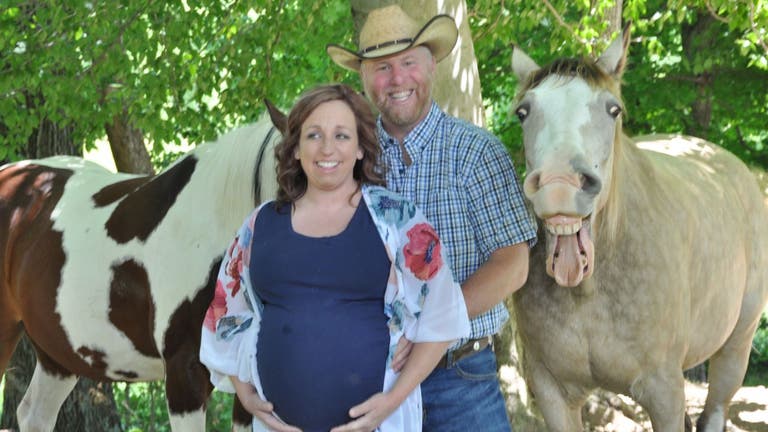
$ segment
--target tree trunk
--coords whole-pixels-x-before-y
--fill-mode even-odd
[[[691,23],[684,22],[681,26],[683,54],[691,65],[706,64],[700,57],[708,55],[716,41],[712,39],[720,36],[718,23],[710,14],[700,13],[695,21]],[[713,69],[713,66],[703,67],[691,79],[695,87],[697,96],[691,105],[691,119],[685,132],[691,135],[707,138],[710,127],[712,111],[712,85],[716,73]]]
[[[374,9],[397,3],[403,10],[417,21],[424,23],[437,14],[447,14],[453,17],[459,29],[459,38],[456,46],[450,55],[438,64],[433,92],[433,96],[440,107],[450,114],[480,126],[485,126],[485,119],[479,75],[472,37],[469,26],[466,0],[447,0],[443,2],[437,2],[433,0],[349,0],[355,25],[355,41],[350,46],[357,47],[358,34],[369,12]]]
[[[154,174],[154,171],[149,154],[144,143],[143,134],[141,130],[134,127],[131,122],[126,109],[122,114],[114,116],[112,123],[104,126],[108,137],[116,168],[120,172],[143,174]]]
[[[58,415],[55,431],[121,431],[120,420],[117,413],[110,383],[98,383],[82,377],[73,391],[65,401]],[[16,409],[31,379],[35,364],[35,355],[31,344],[25,335],[18,345],[5,374],[4,400],[0,420],[0,428],[10,428],[17,431]],[[53,155],[81,155],[80,147],[73,142],[71,136],[71,128],[61,128],[45,119],[39,126],[35,133],[30,139],[27,147],[20,155],[25,158],[40,158]]]

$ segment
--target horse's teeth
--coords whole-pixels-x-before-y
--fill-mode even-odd
[[[547,224],[546,227],[548,231],[552,234],[559,235],[572,235],[577,233],[581,228],[581,221],[573,224],[567,225],[559,225]]]

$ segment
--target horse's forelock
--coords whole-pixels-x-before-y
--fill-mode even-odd
[[[528,91],[537,87],[547,78],[554,75],[570,79],[579,78],[584,80],[590,87],[597,88],[604,88],[608,90],[616,96],[620,98],[620,81],[605,72],[598,66],[596,62],[584,58],[580,59],[572,58],[562,58],[556,60],[545,66],[530,74],[518,93],[521,95]]]

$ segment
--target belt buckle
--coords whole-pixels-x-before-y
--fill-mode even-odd
[[[492,344],[492,336],[487,336],[473,340],[469,340],[448,355],[448,352],[442,357],[437,366],[439,368],[446,368],[451,367],[458,361],[468,356],[478,352],[482,348],[481,344],[485,339],[487,342],[487,346]]]

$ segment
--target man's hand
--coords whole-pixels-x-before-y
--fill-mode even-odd
[[[401,337],[398,343],[391,363],[391,367],[394,372],[400,372],[402,368],[405,364],[410,354],[413,347],[413,343],[404,337]]]

